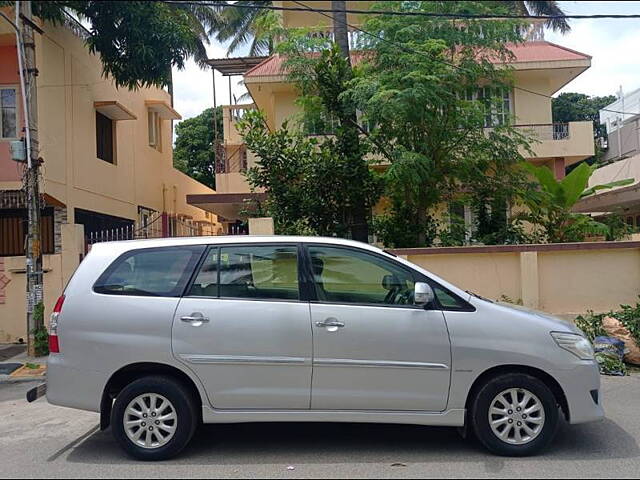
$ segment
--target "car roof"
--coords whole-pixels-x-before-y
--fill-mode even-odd
[[[130,240],[111,242],[101,242],[92,245],[92,249],[108,250],[112,253],[116,251],[120,253],[135,249],[195,245],[214,245],[219,244],[223,245],[263,243],[308,243],[350,246],[377,252],[382,252],[380,248],[361,242],[339,238],[329,237],[291,236],[265,235],[261,236],[255,235],[233,235],[231,236],[214,236],[180,237],[149,239]]]

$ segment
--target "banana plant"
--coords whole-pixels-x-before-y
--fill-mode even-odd
[[[634,183],[634,179],[626,179],[588,187],[589,179],[596,169],[597,165],[590,166],[584,162],[560,180],[556,179],[553,172],[546,166],[536,166],[527,162],[522,166],[536,179],[537,188],[525,195],[524,200],[529,210],[523,217],[535,225],[542,228],[545,239],[551,243],[559,243],[577,241],[583,241],[587,235],[606,235],[609,230],[608,226],[595,220],[588,215],[573,213],[572,209],[580,199],[593,194],[600,190],[609,189]]]

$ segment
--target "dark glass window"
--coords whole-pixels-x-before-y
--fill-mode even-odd
[[[113,164],[115,163],[114,152],[114,125],[113,120],[98,112],[96,112],[96,134],[97,156],[98,158]]]
[[[251,246],[221,247],[219,255],[219,296],[225,298],[276,299],[291,300],[299,300],[299,290],[297,256],[297,246],[272,246]]]
[[[464,301],[457,296],[442,287],[438,285],[432,285],[433,290],[436,297],[440,304],[444,309],[451,310],[468,310],[469,306],[467,302]]]
[[[318,301],[329,303],[400,305],[413,305],[414,299],[414,280],[412,274],[398,265],[381,257],[354,250],[337,247],[311,246],[309,248]]]
[[[205,259],[201,266],[199,271],[188,293],[190,296],[213,297],[219,297],[218,286],[218,272],[219,248],[216,247],[211,249],[207,254]]]
[[[127,253],[118,258],[105,272],[94,285],[94,291],[98,293],[118,295],[130,295],[175,297],[181,295],[192,272],[205,247],[199,246],[182,246],[180,247],[156,248],[135,250]]]

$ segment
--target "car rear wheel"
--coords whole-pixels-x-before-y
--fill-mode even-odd
[[[192,438],[197,426],[198,418],[194,400],[188,390],[180,383],[170,378],[157,376],[151,376],[139,379],[126,386],[117,396],[113,407],[111,423],[115,439],[128,454],[136,459],[152,461],[168,459],[180,453]]]
[[[491,379],[480,389],[473,403],[471,418],[473,429],[480,442],[489,450],[497,455],[510,456],[527,456],[536,454],[546,447],[552,440],[557,429],[559,418],[559,409],[554,394],[540,379],[524,374],[506,374]]]

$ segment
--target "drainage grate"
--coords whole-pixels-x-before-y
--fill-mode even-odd
[[[11,345],[4,348],[0,348],[0,362],[2,362],[10,359],[13,357],[26,351],[26,345]]]

